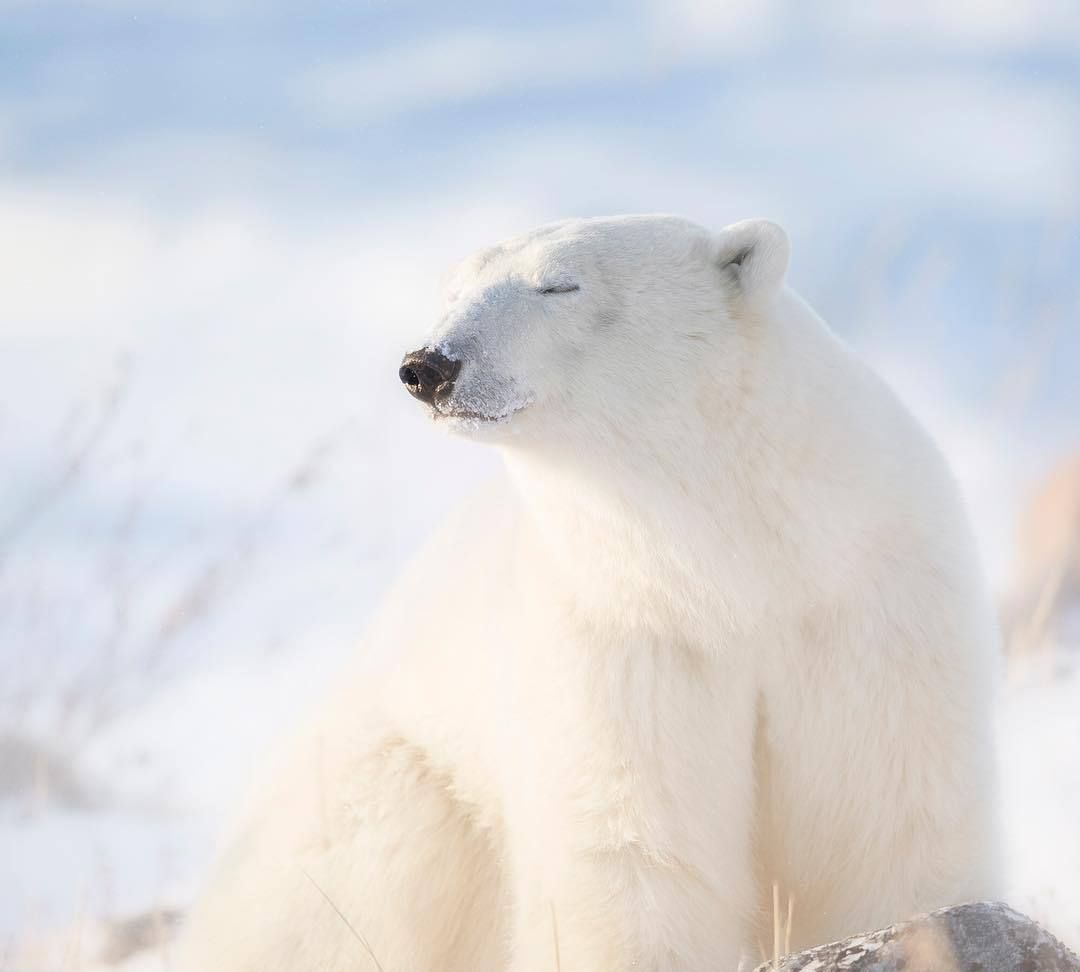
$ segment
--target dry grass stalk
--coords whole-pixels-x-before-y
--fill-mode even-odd
[[[555,966],[556,972],[562,972],[561,967],[561,959],[558,929],[554,901],[549,902],[552,926],[554,951]]]
[[[300,868],[304,875],[344,924],[353,936],[362,946],[370,957],[379,972],[385,972],[370,945],[364,937],[321,886],[315,880],[306,869]]]

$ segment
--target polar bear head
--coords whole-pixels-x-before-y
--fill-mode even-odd
[[[684,220],[668,216],[631,216],[599,219],[574,219],[548,225],[480,252],[464,262],[449,278],[442,317],[422,347],[405,356],[398,375],[412,395],[426,405],[435,420],[460,433],[497,438],[583,433],[587,437],[648,425],[664,427],[700,400],[701,390],[737,386],[753,348],[755,331],[768,316],[772,298],[781,291],[788,258],[788,240],[782,228],[766,220],[747,220],[713,233]]]

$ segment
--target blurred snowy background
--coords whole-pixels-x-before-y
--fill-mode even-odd
[[[409,555],[451,502],[494,465],[488,452],[433,432],[397,384],[397,360],[432,320],[438,275],[473,248],[555,217],[668,210],[714,226],[755,214],[779,219],[793,236],[792,283],[889,377],[942,442],[965,489],[1010,636],[1012,662],[1001,713],[1012,901],[1080,945],[1080,679],[1076,603],[1080,582],[1080,8],[1074,0],[821,0],[643,0],[637,3],[390,3],[108,0],[0,0],[0,969],[167,968],[167,931],[204,873],[220,828],[265,751],[355,649],[369,613]]]

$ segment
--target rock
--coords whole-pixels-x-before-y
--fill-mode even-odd
[[[948,908],[874,932],[790,955],[780,960],[778,972],[1080,972],[1080,959],[1038,924],[1001,903],[980,902]],[[772,961],[759,965],[757,972],[772,972]]]

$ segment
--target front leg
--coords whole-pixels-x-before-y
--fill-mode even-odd
[[[636,644],[559,672],[560,691],[543,714],[534,708],[522,722],[530,727],[519,750],[521,779],[508,790],[521,796],[507,808],[515,900],[514,972],[550,972],[558,968],[580,972],[700,972],[736,968],[756,904],[752,859],[754,691],[750,675],[684,650]]]

